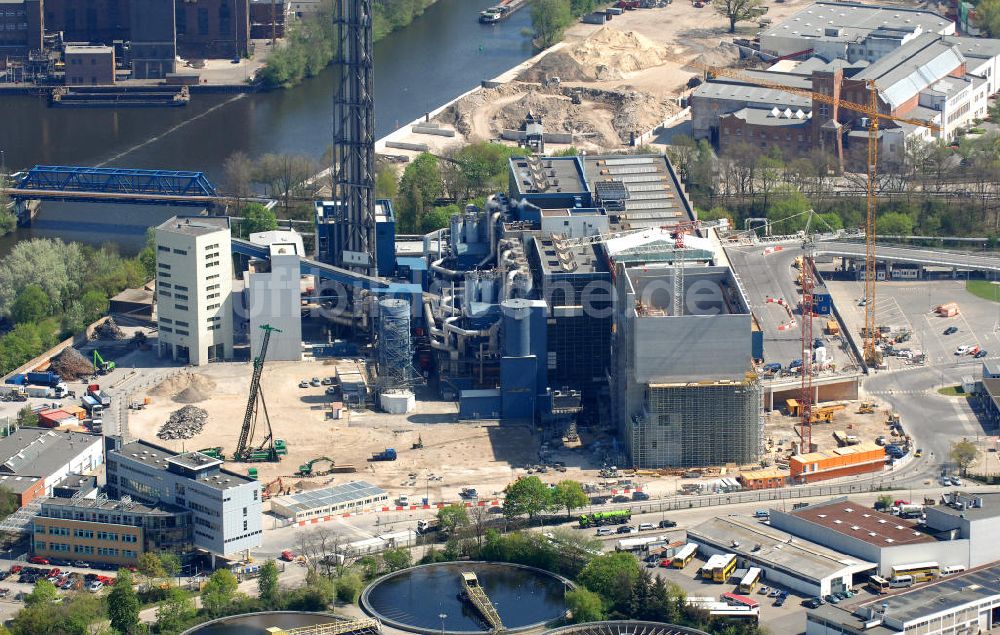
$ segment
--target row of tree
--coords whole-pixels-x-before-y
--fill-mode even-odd
[[[448,152],[439,157],[430,153],[423,153],[410,162],[397,180],[395,168],[389,164],[380,165],[376,181],[376,194],[381,198],[389,198],[394,201],[399,231],[403,233],[427,232],[447,226],[450,216],[459,213],[467,203],[481,203],[488,194],[505,189],[508,172],[508,159],[526,153],[524,149],[496,143],[479,142]],[[452,199],[453,203],[441,205],[441,199]]]
[[[334,60],[337,54],[336,24],[333,18],[335,8],[332,0],[324,0],[315,14],[294,23],[290,28],[282,45],[271,52],[266,65],[260,72],[260,80],[266,88],[290,87],[318,74]],[[409,24],[435,0],[381,0],[372,4],[373,33],[375,42],[392,32]]]
[[[532,11],[531,15],[534,41],[536,47],[540,49],[548,48],[561,40],[566,28],[570,26],[576,18],[592,12],[599,6],[608,4],[597,0],[536,0],[532,5]]]
[[[0,315],[14,324],[13,328],[0,338],[0,372],[6,373],[42,352],[69,334],[78,332],[106,312],[109,298],[127,288],[141,286],[154,275],[156,254],[147,250],[138,258],[123,258],[113,246],[106,245],[97,249],[74,243],[65,243],[57,239],[32,239],[18,242],[0,262]]]
[[[705,139],[697,142],[682,134],[674,138],[669,153],[697,207],[708,211],[700,216],[706,220],[726,216],[738,224],[750,217],[766,217],[776,223],[774,229],[781,233],[803,229],[807,216],[801,213],[811,208],[821,215],[821,230],[861,227],[866,211],[866,175],[841,171],[833,156],[819,148],[804,156],[786,159],[776,145],[764,153],[748,143],[735,143],[717,156]],[[994,235],[1000,232],[1000,138],[988,136],[963,138],[955,145],[913,139],[907,142],[904,160],[882,160],[876,187],[879,197],[878,233],[884,235]],[[798,214],[787,222],[778,222]]]

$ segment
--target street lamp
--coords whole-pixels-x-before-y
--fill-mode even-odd
[[[445,631],[445,620],[448,616],[443,612],[438,615],[438,616],[441,622],[441,634],[444,635]]]

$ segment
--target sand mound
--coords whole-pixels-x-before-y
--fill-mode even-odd
[[[611,28],[602,28],[586,39],[574,45],[565,47],[542,58],[536,66],[525,71],[520,79],[527,81],[540,81],[545,78],[559,77],[563,81],[614,80],[621,79],[634,72],[661,65],[672,59],[668,49],[635,32],[624,32]]]
[[[731,42],[720,42],[718,47],[705,52],[698,56],[692,61],[701,66],[711,66],[726,67],[735,65],[740,59],[740,48]]]
[[[151,390],[150,394],[160,396],[168,396],[180,403],[193,403],[204,401],[214,392],[216,385],[214,381],[203,375],[195,373],[183,373],[167,378]]]

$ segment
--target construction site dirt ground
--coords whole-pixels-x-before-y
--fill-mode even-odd
[[[886,424],[888,407],[877,400],[871,399],[875,406],[875,413],[863,414],[858,413],[860,402],[835,402],[819,404],[815,407],[823,407],[835,404],[842,404],[847,407],[834,413],[832,423],[817,423],[812,426],[812,442],[819,451],[830,450],[839,447],[834,435],[835,430],[848,435],[854,435],[861,441],[873,441],[880,435],[890,438],[889,428]],[[778,457],[787,458],[788,449],[799,442],[797,427],[800,418],[786,415],[779,411],[776,404],[775,412],[765,413],[764,422],[765,455],[773,465]]]

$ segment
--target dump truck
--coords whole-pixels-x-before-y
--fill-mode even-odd
[[[381,452],[373,454],[369,460],[370,462],[389,461],[393,461],[397,460],[397,453],[395,449],[391,448],[387,448]]]
[[[438,519],[422,519],[417,521],[416,530],[418,534],[425,534],[439,530],[440,526]]]
[[[91,384],[88,385],[86,394],[94,399],[101,405],[106,408],[110,406],[111,402],[111,399],[109,394],[101,389],[99,384]]]

